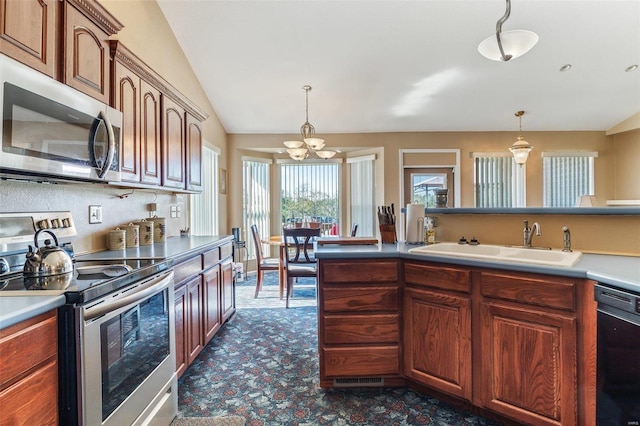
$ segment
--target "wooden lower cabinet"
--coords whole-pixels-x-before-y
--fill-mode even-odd
[[[481,394],[482,403],[484,407],[527,424],[546,425],[577,425],[577,392],[576,317],[550,313],[524,307],[505,306],[499,303],[482,303],[481,310],[482,354],[480,367],[483,379]]]
[[[348,261],[319,261],[319,326],[320,386],[325,387],[356,386],[394,386],[404,383],[401,378],[399,261],[393,259],[379,259],[375,261],[366,260]]]
[[[218,246],[203,249],[200,253],[196,253],[177,261],[174,267],[175,291],[176,361],[176,369],[179,378],[193,362],[208,343],[235,311],[235,300],[231,258],[232,248],[232,243],[230,239]]]
[[[392,382],[463,401],[482,413],[499,417],[509,423],[533,425],[595,425],[596,365],[596,307],[592,281],[558,276],[461,266],[406,259],[396,261],[400,271],[396,274],[391,259],[319,259],[319,336],[320,382],[322,387],[340,387],[340,380],[367,386],[360,378],[394,378]]]
[[[0,402],[0,425],[54,425],[58,423],[58,387],[57,312],[53,310],[38,316],[6,328],[0,331]]]
[[[438,390],[471,401],[472,393],[471,308],[471,301],[469,295],[464,296],[448,293],[410,288],[406,288],[404,294],[404,339],[403,343],[404,353],[404,373],[406,377]]]
[[[205,344],[209,342],[221,327],[222,322],[221,317],[220,294],[221,290],[220,280],[221,276],[220,271],[220,267],[216,265],[203,274],[204,290],[204,298],[205,302],[203,316],[204,314],[204,342]]]

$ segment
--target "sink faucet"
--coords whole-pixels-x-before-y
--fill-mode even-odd
[[[563,252],[572,252],[571,245],[571,240],[570,231],[568,227],[565,226],[562,228],[563,232]]]
[[[541,234],[541,228],[539,223],[535,222],[530,229],[528,225],[528,221],[526,220],[522,222],[524,222],[523,237],[524,246],[529,248],[532,247],[532,241],[534,234],[535,229],[535,235],[539,236],[543,234]]]

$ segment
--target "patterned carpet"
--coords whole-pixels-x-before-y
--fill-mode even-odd
[[[245,417],[247,426],[278,425],[385,425],[442,425],[498,425],[493,422],[451,407],[433,398],[405,389],[362,389],[324,390],[318,387],[317,316],[314,289],[299,288],[295,293],[289,309],[284,309],[284,303],[277,295],[277,273],[266,273],[268,283],[258,299],[253,299],[255,278],[237,284],[237,312],[207,346],[179,381],[179,417],[204,417],[234,415]]]

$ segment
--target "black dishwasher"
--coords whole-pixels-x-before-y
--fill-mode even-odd
[[[597,326],[597,426],[640,426],[640,293],[597,283],[595,287],[595,298],[598,303]]]

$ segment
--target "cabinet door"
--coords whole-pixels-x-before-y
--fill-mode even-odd
[[[221,326],[220,293],[220,267],[217,265],[208,270],[203,276],[204,284],[204,328],[205,332],[204,337],[204,344],[208,343]]]
[[[202,189],[202,171],[201,167],[202,159],[202,136],[201,123],[194,118],[194,117],[187,113],[186,116],[186,133],[187,155],[186,163],[187,175],[186,190],[201,191]]]
[[[482,349],[481,360],[483,382],[482,393],[482,402],[485,407],[527,424],[546,425],[573,425],[577,423],[576,415],[577,409],[576,322],[573,317],[536,310],[525,307],[517,307],[485,302],[481,306],[481,329]]]
[[[161,115],[160,92],[143,80],[141,80],[141,112],[140,116],[141,138],[141,182],[146,184],[157,185],[161,185]]]
[[[185,189],[185,183],[185,111],[179,105],[164,95],[162,98],[163,106],[163,148],[162,152],[163,160],[163,173],[162,186],[180,189]]]
[[[56,18],[59,2],[55,0],[32,0],[28,1],[0,0],[0,52],[5,54],[56,79],[57,59],[56,42],[59,26]]]
[[[233,276],[233,269],[231,260],[227,258],[227,261],[224,261],[221,266],[221,284],[222,320],[223,324],[235,311],[235,300]]]
[[[108,34],[86,16],[68,2],[65,2],[65,20],[64,55],[65,59],[63,77],[65,83],[105,103],[109,103],[109,85],[110,79]]]
[[[188,364],[190,365],[196,358],[203,348],[204,344],[203,339],[202,315],[203,289],[201,277],[199,275],[187,283],[186,295],[187,301],[187,309],[188,331],[187,341],[188,349]]]
[[[188,356],[186,341],[187,343],[188,329],[187,304],[186,291],[186,286],[183,286],[175,291],[175,321],[176,359],[176,371],[180,377],[188,367],[187,362]]]
[[[113,107],[122,112],[123,118],[121,132],[121,151],[120,149],[121,177],[122,181],[138,183],[140,182],[140,111],[140,78],[133,72],[116,60],[114,70],[115,70],[114,99]]]
[[[470,298],[447,293],[406,288],[404,298],[404,370],[406,376],[416,381],[447,393],[469,400],[472,395],[471,379],[472,375],[471,365],[472,361],[471,340],[471,303]]]

